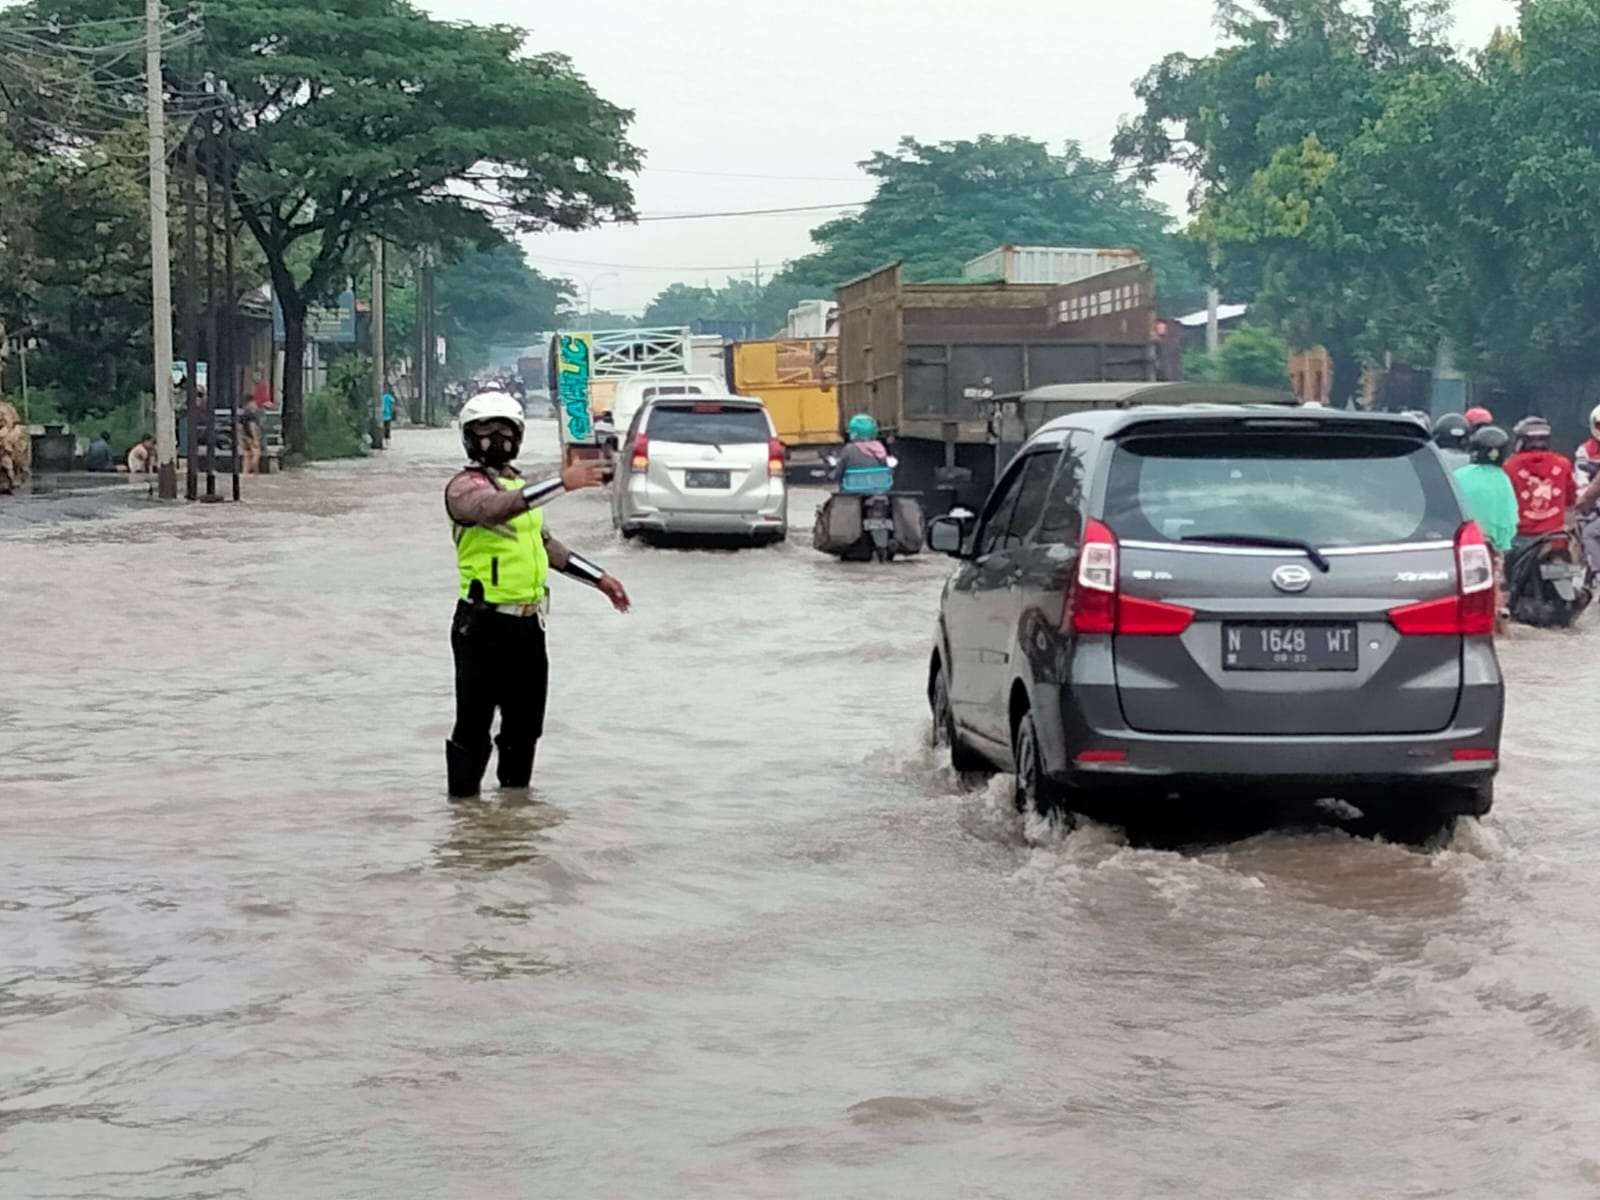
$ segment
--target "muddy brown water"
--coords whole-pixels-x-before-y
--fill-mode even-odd
[[[1307,814],[1150,845],[1101,824],[1065,833],[1018,820],[1002,783],[966,788],[925,747],[924,670],[943,562],[845,567],[809,549],[810,497],[797,498],[790,546],[737,553],[621,546],[598,496],[565,499],[550,511],[554,530],[625,578],[638,610],[624,619],[577,587],[556,593],[552,717],[533,796],[451,806],[443,797],[441,749],[449,724],[452,555],[439,492],[458,455],[452,433],[403,433],[384,458],[248,482],[245,506],[163,507],[142,496],[0,504],[0,1197],[697,1197],[701,1196],[1562,1197],[1600,1194],[1600,831],[1587,673],[1595,634],[1514,634],[1503,649],[1513,695],[1499,810],[1425,849],[1361,837]]]

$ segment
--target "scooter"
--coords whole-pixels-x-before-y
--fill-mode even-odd
[[[1544,535],[1511,554],[1506,560],[1507,600],[1513,620],[1539,628],[1568,628],[1595,598],[1595,580],[1574,534],[1564,530]]]
[[[913,556],[922,552],[925,536],[925,516],[917,497],[892,492],[892,471],[899,464],[891,456],[882,472],[861,472],[861,479],[846,480],[818,511],[813,538],[815,549],[846,561],[892,562],[897,556]],[[828,458],[829,468],[837,466],[837,458]]]

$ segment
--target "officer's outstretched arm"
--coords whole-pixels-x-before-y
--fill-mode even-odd
[[[543,536],[548,558],[552,568],[563,575],[583,583],[600,591],[608,597],[619,611],[626,612],[631,606],[631,601],[623,585],[601,567],[573,551],[562,542],[545,531]]]

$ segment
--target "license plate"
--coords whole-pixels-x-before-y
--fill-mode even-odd
[[[864,528],[868,531],[893,531],[894,523],[892,519],[876,518],[866,518],[863,522]]]
[[[1555,581],[1581,578],[1584,569],[1578,565],[1566,563],[1546,563],[1541,565],[1540,572],[1542,579],[1549,581]]]
[[[688,470],[686,473],[685,486],[691,488],[728,489],[731,485],[731,472],[724,470]]]
[[[1352,623],[1338,624],[1228,624],[1222,628],[1224,669],[1244,671],[1354,671],[1358,669],[1357,626]]]

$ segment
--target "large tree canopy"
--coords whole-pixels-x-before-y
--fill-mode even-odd
[[[876,194],[859,213],[821,224],[811,235],[821,249],[790,264],[778,278],[800,291],[830,296],[839,283],[899,259],[912,281],[958,277],[966,261],[1006,243],[1139,248],[1156,268],[1159,294],[1168,308],[1197,304],[1203,291],[1188,258],[1174,236],[1171,216],[1136,183],[1118,178],[1110,164],[1085,157],[1074,144],[1055,155],[1043,143],[1019,136],[984,136],[975,140],[929,144],[906,138],[893,153],[878,152],[861,167],[879,182]]]
[[[1252,300],[1299,345],[1324,344],[1335,358],[1335,397],[1352,394],[1363,355],[1372,356],[1382,338],[1382,315],[1393,310],[1387,291],[1384,236],[1344,195],[1368,186],[1360,176],[1339,170],[1342,159],[1384,113],[1389,100],[1416,79],[1448,70],[1453,55],[1443,37],[1449,0],[1375,0],[1359,5],[1343,0],[1218,0],[1217,14],[1225,45],[1203,59],[1175,53],[1160,61],[1135,87],[1145,109],[1120,130],[1114,149],[1118,158],[1149,172],[1159,165],[1177,165],[1192,176],[1191,205],[1198,216],[1189,233],[1216,258],[1218,279],[1238,298]]]
[[[552,226],[573,229],[631,215],[632,194],[622,175],[638,168],[638,155],[625,136],[632,115],[601,99],[560,54],[524,55],[522,30],[435,20],[406,0],[234,0],[205,9],[209,66],[226,86],[238,158],[233,185],[241,217],[259,243],[286,318],[285,433],[292,449],[304,444],[300,386],[306,309],[340,287],[352,247],[366,235],[383,234],[410,244],[486,242],[495,223],[525,231]],[[0,15],[0,22],[80,28],[82,22],[138,16],[141,0],[34,0]],[[312,247],[301,271],[292,267],[301,246]]]

